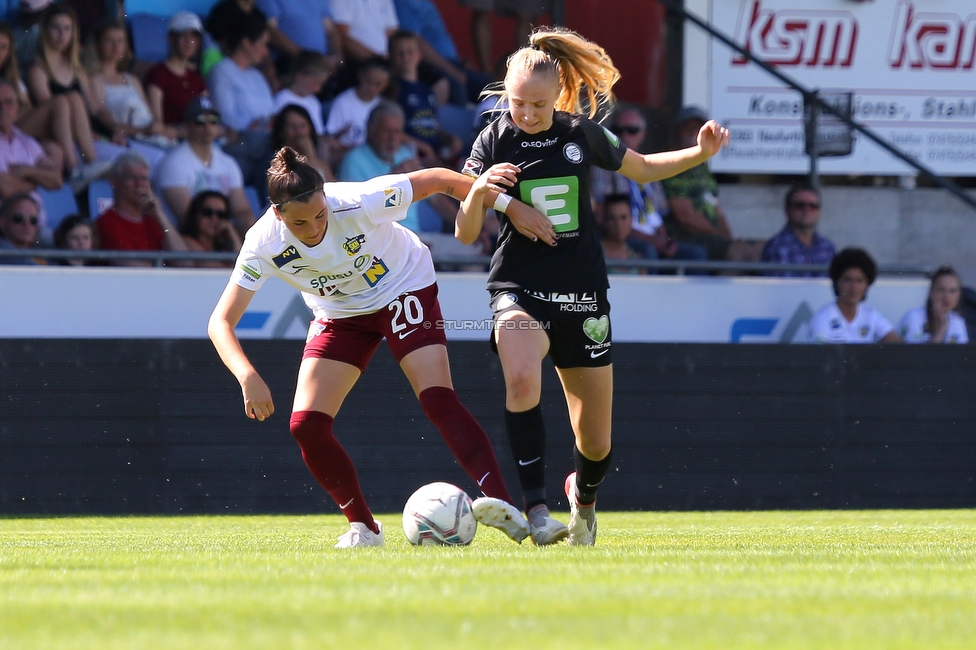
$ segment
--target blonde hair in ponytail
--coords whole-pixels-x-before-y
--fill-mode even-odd
[[[507,64],[506,87],[510,79],[539,73],[551,75],[558,83],[560,91],[555,104],[556,110],[595,117],[601,108],[610,108],[616,102],[611,88],[620,79],[620,74],[607,53],[602,47],[584,38],[574,31],[557,27],[546,27],[535,30],[529,37],[530,46],[522,48],[510,56]]]

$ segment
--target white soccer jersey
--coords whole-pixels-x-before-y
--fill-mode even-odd
[[[407,208],[413,200],[411,181],[404,175],[388,175],[357,183],[326,183],[324,187],[328,209],[328,226],[324,239],[314,247],[307,246],[294,237],[269,208],[247,233],[233,275],[235,282],[245,289],[257,291],[271,273],[302,291],[305,301],[317,319],[342,318],[371,313],[383,308],[404,292],[421,289],[434,283],[436,278],[429,250],[411,231],[394,222],[407,217]]]
[[[832,302],[816,312],[809,322],[811,341],[817,343],[871,343],[878,342],[894,329],[891,324],[880,312],[863,304],[859,304],[853,321],[848,322],[838,308],[836,302]]]
[[[907,312],[902,318],[898,326],[898,330],[903,339],[909,343],[928,343],[931,339],[931,335],[926,329],[927,312],[925,307],[918,307]],[[968,333],[965,321],[960,315],[951,311],[948,315],[948,326],[942,343],[956,343],[963,344],[968,343]]]

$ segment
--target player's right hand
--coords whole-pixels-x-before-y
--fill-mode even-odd
[[[244,379],[241,384],[244,402],[245,412],[248,418],[263,421],[274,413],[274,407],[270,390],[264,381],[256,373]]]

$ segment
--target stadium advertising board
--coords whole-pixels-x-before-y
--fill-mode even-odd
[[[853,93],[853,119],[918,161],[946,176],[976,176],[976,85],[973,78],[976,61],[976,5],[970,0],[711,0],[711,24],[732,37],[733,41],[812,91]],[[738,173],[805,173],[811,164],[804,151],[803,97],[797,92],[720,42],[712,41],[710,99],[713,116],[732,129],[732,145],[712,160],[712,171]],[[852,154],[819,160],[821,174],[914,174],[914,169],[856,132]]]
[[[0,266],[0,339],[36,338],[205,339],[208,318],[227,281],[227,271],[202,269],[116,269]],[[620,276],[611,276],[611,290],[613,340],[619,342],[749,342],[770,343],[806,340],[806,323],[815,310],[834,299],[827,279],[747,278],[688,276]],[[304,339],[311,315],[294,289],[273,277],[256,293],[236,330],[241,339]],[[485,273],[439,274],[438,284],[446,334],[450,340],[487,341],[491,323]],[[894,323],[910,308],[923,304],[928,286],[927,279],[880,279],[870,288],[869,303]],[[588,307],[567,297],[566,308],[576,310]]]

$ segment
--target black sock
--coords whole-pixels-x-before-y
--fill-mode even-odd
[[[586,458],[574,444],[574,458],[576,470],[576,487],[578,494],[578,503],[582,505],[590,505],[595,502],[598,489],[604,478],[610,466],[612,450],[603,459],[596,461]]]
[[[520,412],[505,411],[505,423],[512,455],[515,460],[523,495],[525,512],[537,505],[546,503],[545,482],[545,430],[540,404],[526,411]]]

